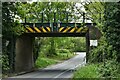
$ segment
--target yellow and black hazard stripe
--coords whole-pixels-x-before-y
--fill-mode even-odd
[[[76,28],[74,27],[60,27],[59,30],[60,33],[71,33],[75,32]]]
[[[88,27],[84,27],[84,29],[80,32],[85,33],[88,31]]]
[[[79,33],[85,28],[81,27],[76,29],[76,33]]]
[[[60,27],[58,32],[63,33],[75,33],[73,32],[78,33],[83,33],[87,32],[88,28],[89,27],[79,27],[81,28],[73,27]]]
[[[86,33],[88,29],[88,27],[81,27],[76,29],[76,33]]]
[[[26,33],[44,33],[51,32],[51,28],[49,27],[31,27],[27,26],[25,27],[26,29]]]

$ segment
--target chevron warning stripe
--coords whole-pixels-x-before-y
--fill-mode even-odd
[[[60,29],[59,27],[59,32],[60,32],[66,27],[61,27]]]
[[[60,27],[58,31],[62,33],[70,33],[71,31],[71,33],[75,31],[75,27]]]
[[[32,32],[33,34],[34,30],[32,28],[28,27],[26,27],[27,31],[25,32]]]
[[[36,27],[33,28],[39,33],[42,32]]]
[[[70,33],[73,33],[74,32],[76,28],[75,27],[71,29],[73,30],[70,30]]]
[[[83,29],[83,27],[79,27],[81,28],[77,28],[76,33],[78,33],[82,31]]]
[[[43,26],[42,28],[43,32],[47,33],[45,32],[47,32],[46,29],[45,30]]]
[[[73,27],[60,27],[58,30],[58,32],[63,33],[83,33],[87,32],[88,28],[89,27],[79,27],[81,28]],[[34,27],[36,26],[33,27],[25,26],[26,30],[26,33],[46,33],[51,32],[51,27]]]
[[[88,29],[88,27],[86,27],[80,32],[85,33],[86,33]]]
[[[67,27],[63,32],[63,33],[67,32],[70,28],[71,27]]]
[[[26,29],[26,33],[44,33],[51,32],[51,28],[49,27],[34,27],[36,26],[32,27],[27,26],[25,27]]]
[[[49,32],[51,31],[50,27],[46,27]]]
[[[58,32],[63,33],[75,33],[73,32],[78,33],[82,33],[87,32],[88,28],[87,27],[83,28],[85,27],[76,28],[78,27],[60,27],[58,31]]]

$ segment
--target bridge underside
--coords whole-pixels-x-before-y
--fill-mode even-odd
[[[25,35],[28,36],[26,35],[33,37],[85,37],[86,33],[26,33],[23,35]]]

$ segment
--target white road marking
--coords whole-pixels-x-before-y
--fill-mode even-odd
[[[55,78],[57,78],[68,71],[69,71],[69,69],[65,71],[54,77]]]

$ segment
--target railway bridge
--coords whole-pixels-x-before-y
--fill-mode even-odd
[[[88,60],[90,45],[89,30],[90,28],[95,26],[97,24],[93,23],[85,23],[85,13],[83,13],[83,21],[80,23],[74,23],[68,22],[68,16],[66,18],[66,22],[57,22],[56,19],[56,15],[54,12],[54,22],[52,22],[48,21],[48,23],[44,23],[44,20],[43,15],[44,15],[42,12],[42,18],[41,23],[30,23],[26,21],[26,17],[24,23],[21,23],[25,30],[25,32],[21,35],[19,37],[16,41],[15,48],[15,70],[16,72],[27,71],[31,70],[34,66],[33,55],[33,42],[36,36],[37,37],[85,37],[86,39],[86,59]],[[65,14],[67,15],[69,14]]]

